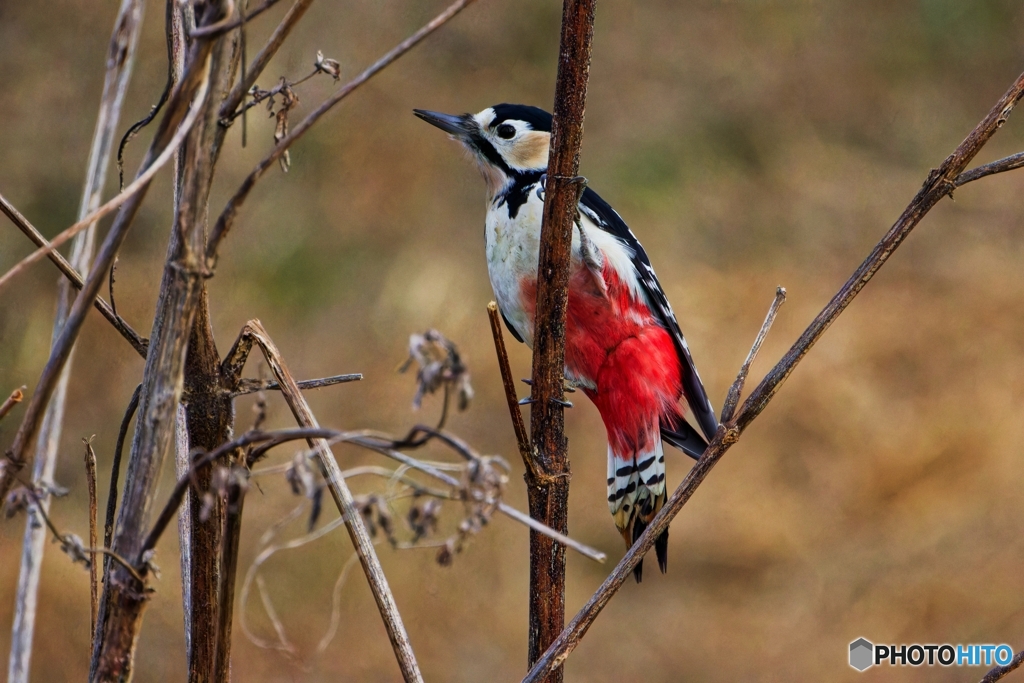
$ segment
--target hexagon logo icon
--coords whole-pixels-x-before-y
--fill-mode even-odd
[[[865,670],[873,665],[873,644],[864,638],[859,638],[849,644],[849,662],[850,666],[861,672]]]

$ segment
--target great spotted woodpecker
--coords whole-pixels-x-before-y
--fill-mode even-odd
[[[677,321],[645,251],[618,213],[588,187],[578,203],[579,217],[573,235],[566,326],[565,377],[570,384],[580,388],[597,406],[606,428],[608,440],[608,502],[612,515],[628,549],[666,502],[664,441],[698,459],[719,425]],[[541,225],[552,116],[533,106],[499,104],[475,114],[451,115],[417,109],[414,114],[460,141],[478,164],[487,186],[485,242],[489,276],[503,318],[512,335],[532,348]],[[660,569],[667,570],[667,530],[654,544]],[[689,410],[699,429],[683,418]],[[638,582],[642,575],[642,562],[634,572]]]

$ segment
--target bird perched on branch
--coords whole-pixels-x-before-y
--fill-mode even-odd
[[[677,321],[645,251],[618,213],[588,187],[581,194],[573,236],[566,325],[565,378],[589,397],[601,413],[608,435],[608,504],[628,549],[666,502],[664,441],[698,459],[719,425]],[[485,237],[488,274],[503,318],[512,335],[532,348],[545,177],[548,162],[552,116],[532,106],[499,104],[475,114],[451,115],[417,109],[414,114],[460,141],[476,160],[488,187]],[[667,529],[654,544],[661,572],[667,570]],[[689,412],[699,428],[694,428],[683,417]],[[637,582],[642,578],[642,563],[634,569]]]

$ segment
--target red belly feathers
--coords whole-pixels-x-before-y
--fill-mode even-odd
[[[653,317],[645,302],[636,300],[626,285],[606,262],[602,272],[604,292],[587,266],[576,268],[570,278],[566,327],[566,368],[571,374],[584,379],[597,387],[583,389],[598,409],[606,426],[609,442],[615,454],[626,458],[645,448],[651,435],[657,434],[660,416],[682,416],[678,403],[682,393],[680,362],[671,336]],[[521,300],[529,317],[533,319],[536,305],[536,278],[524,278],[520,284]]]

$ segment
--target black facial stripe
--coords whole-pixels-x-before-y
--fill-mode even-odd
[[[513,181],[509,186],[495,201],[495,206],[500,207],[507,204],[509,217],[513,220],[517,215],[520,207],[528,201],[530,192],[534,189],[544,171],[530,171],[524,172],[512,171],[508,172]]]
[[[500,169],[508,176],[514,175],[514,173],[491,143],[482,136],[478,134],[469,135],[471,144],[493,165]]]

